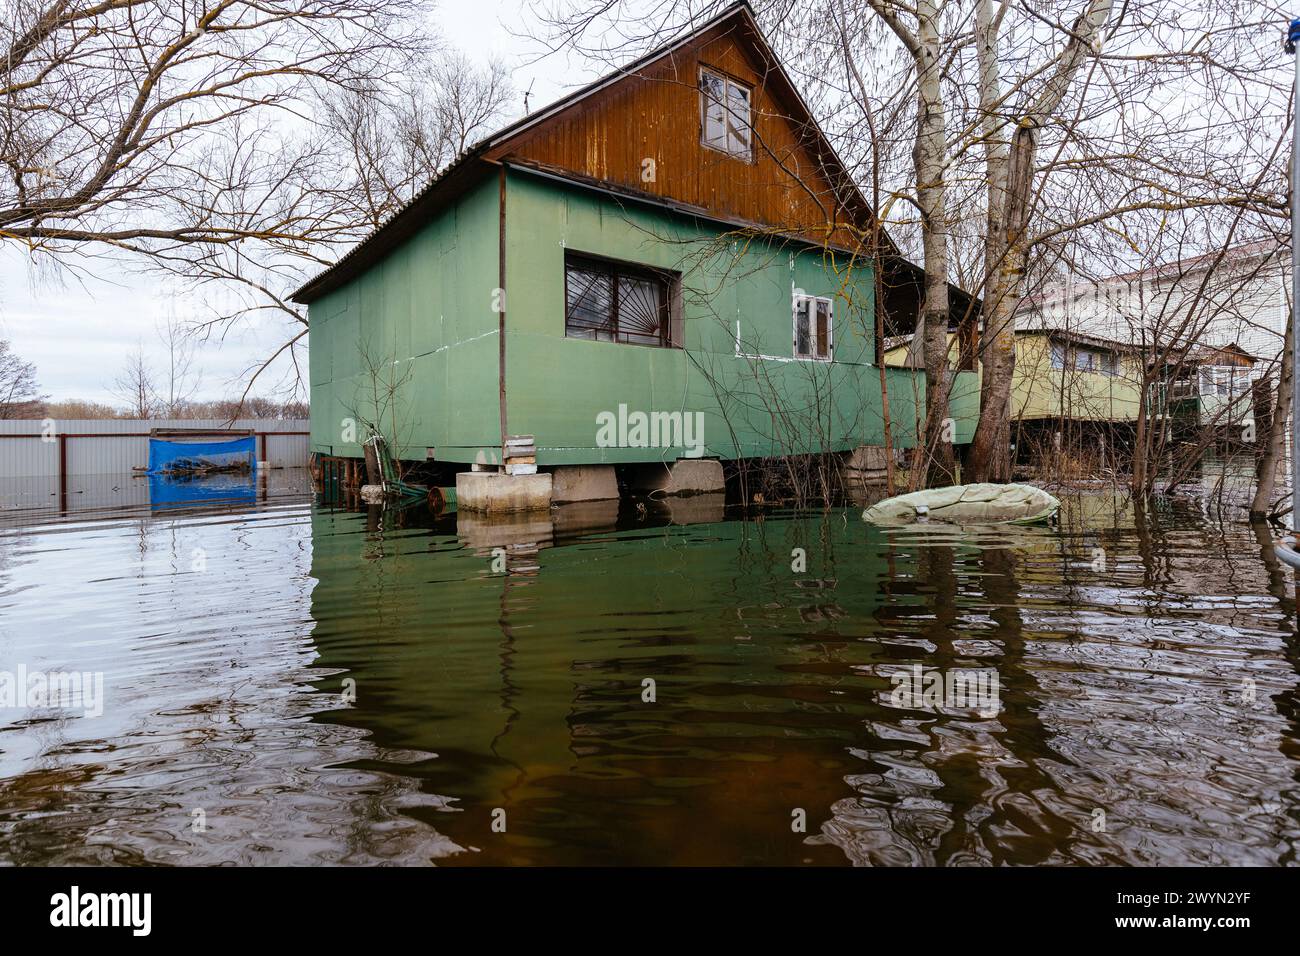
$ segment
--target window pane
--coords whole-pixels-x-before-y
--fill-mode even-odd
[[[816,356],[824,358],[828,358],[830,354],[830,303],[822,301],[816,301]]]
[[[811,344],[809,310],[810,301],[805,298],[799,298],[796,303],[795,346],[796,355],[809,355],[811,351]]]
[[[1064,345],[1054,343],[1051,348],[1051,363],[1053,369],[1059,369],[1063,370],[1065,367],[1065,360],[1066,354]]]
[[[612,263],[566,254],[565,267],[566,293],[565,336],[590,340],[667,347],[673,347],[669,306],[670,277],[649,268]]]
[[[663,323],[663,285],[655,280],[622,276],[618,280],[618,310],[617,325],[621,340],[639,344],[659,345],[665,342]]]
[[[566,335],[610,341],[614,338],[614,330],[612,278],[610,274],[571,265],[566,268],[567,295],[566,320]]]
[[[708,98],[720,104],[724,99],[725,93],[725,82],[721,77],[706,71],[701,73],[701,88]]]
[[[751,126],[750,93],[745,88],[733,83],[727,83],[728,102],[727,120],[728,126],[728,138],[727,147],[731,152],[744,155],[749,153],[751,142]]]
[[[708,145],[721,150],[727,150],[726,97],[726,84],[723,79],[713,74],[705,72],[701,74],[701,87],[704,115],[704,142]]]

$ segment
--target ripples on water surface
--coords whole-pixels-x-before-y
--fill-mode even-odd
[[[461,519],[408,516],[405,527],[287,497],[231,508],[159,513],[132,509],[63,517],[6,514],[0,527],[0,669],[104,671],[106,706],[101,718],[0,708],[0,859],[13,863],[872,864],[1294,864],[1298,838],[1297,658],[1290,574],[1275,565],[1268,542],[1243,524],[1217,525],[1191,505],[1169,502],[1143,515],[1105,495],[1067,498],[1061,528],[968,532],[870,529],[851,511],[730,521],[697,506],[694,524],[668,524],[667,516],[581,512],[503,532]],[[890,704],[891,674],[908,666],[997,669],[1001,712],[903,710]],[[509,573],[493,573],[495,546],[505,547]],[[793,549],[806,550],[807,572],[791,572]],[[505,810],[507,833],[491,831],[495,809]],[[656,702],[642,702],[644,678],[655,680]],[[791,830],[801,808],[808,832]]]

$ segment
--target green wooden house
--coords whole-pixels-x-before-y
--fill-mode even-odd
[[[310,307],[311,447],[320,455],[360,457],[365,422],[376,421],[403,460],[492,468],[507,436],[533,435],[537,467],[760,458],[807,452],[843,452],[883,443],[878,336],[914,327],[923,276],[887,242],[874,247],[871,210],[760,33],[749,6],[741,2],[697,30],[483,140],[448,168],[369,238],[293,295]],[[910,447],[924,409],[924,380],[916,369],[887,368],[894,443]],[[972,376],[962,375],[951,400],[957,442],[970,441],[978,403]],[[964,312],[970,300],[954,288],[954,312]]]

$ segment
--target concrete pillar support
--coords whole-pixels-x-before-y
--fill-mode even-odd
[[[614,465],[572,465],[555,467],[552,475],[553,479],[551,501],[556,504],[593,501],[615,500],[620,497]]]
[[[885,481],[887,474],[886,452],[883,446],[862,445],[855,448],[844,459],[845,480],[848,484],[861,483],[872,484]]]
[[[548,473],[528,475],[509,475],[485,472],[460,472],[456,477],[457,509],[489,515],[545,511],[550,508],[552,492],[552,476]]]
[[[632,471],[629,482],[631,489],[637,492],[657,496],[682,496],[720,493],[725,491],[725,482],[721,463],[713,459],[682,458],[670,464],[651,463],[638,466]]]

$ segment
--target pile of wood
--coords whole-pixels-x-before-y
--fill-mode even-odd
[[[195,457],[196,458],[177,458],[159,473],[170,476],[187,477],[206,477],[220,475],[248,475],[251,471],[250,463],[247,458],[226,463],[218,463],[207,459]]]

